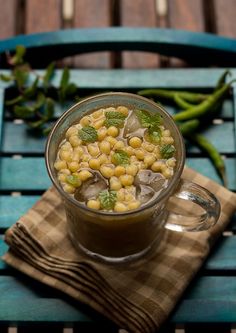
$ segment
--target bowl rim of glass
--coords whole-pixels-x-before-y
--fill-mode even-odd
[[[118,216],[131,215],[140,211],[140,212],[155,206],[156,203],[161,202],[163,198],[169,195],[174,190],[178,183],[175,179],[179,179],[183,171],[185,160],[185,147],[184,143],[183,138],[176,124],[170,114],[160,105],[149,99],[139,95],[131,93],[123,92],[109,92],[105,93],[98,94],[86,98],[73,105],[59,117],[50,132],[47,139],[45,150],[45,155],[46,165],[47,171],[53,184],[61,195],[71,202],[73,204],[89,212],[95,213],[100,215],[109,216]],[[86,206],[86,204],[81,203],[72,196],[64,191],[60,185],[55,181],[53,174],[50,167],[49,158],[50,144],[53,136],[57,129],[64,121],[70,113],[76,110],[82,104],[87,103],[94,100],[94,99],[112,96],[112,95],[121,96],[123,95],[129,97],[139,99],[139,100],[149,104],[157,109],[159,109],[164,113],[166,117],[172,124],[179,138],[180,146],[181,147],[177,147],[182,150],[182,157],[180,162],[179,167],[175,172],[168,185],[155,199],[143,205],[138,208],[122,212],[109,211],[93,209]],[[73,124],[69,125],[72,126]]]

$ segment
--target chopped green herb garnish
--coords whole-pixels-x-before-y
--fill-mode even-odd
[[[157,126],[153,126],[148,129],[149,138],[152,143],[156,144],[160,143],[161,136],[162,132],[161,134],[161,129]]]
[[[126,165],[130,163],[130,158],[127,152],[126,152],[122,150],[116,150],[114,154],[112,156],[112,162],[116,165]]]
[[[68,183],[73,186],[75,187],[79,187],[81,184],[81,180],[75,175],[68,175],[66,178],[67,183]]]
[[[161,115],[157,114],[152,114],[147,111],[143,110],[136,110],[135,112],[142,127],[148,128],[148,132],[149,138],[152,143],[157,144],[160,142],[161,136],[161,131],[160,126],[162,123],[162,119]]]
[[[79,129],[78,134],[80,139],[84,142],[88,142],[92,143],[96,141],[98,139],[98,135],[96,129],[94,127],[90,126],[84,126],[86,127],[82,127],[82,129]]]
[[[108,111],[110,112],[106,112],[105,115],[106,119],[104,123],[107,128],[111,126],[120,127],[122,127],[124,125],[124,121],[126,117],[126,116],[119,112],[113,111]]]
[[[112,210],[114,208],[117,198],[117,196],[116,191],[114,191],[104,190],[99,193],[99,198],[100,204],[102,209],[108,210]]]
[[[162,119],[161,115],[157,114],[152,114],[147,111],[143,110],[136,110],[135,112],[137,116],[142,127],[149,128],[155,126],[155,127],[161,125],[162,123]]]
[[[171,158],[171,156],[172,158],[175,152],[175,148],[174,146],[170,144],[165,144],[167,145],[163,145],[160,149],[160,151],[162,158],[167,159]]]

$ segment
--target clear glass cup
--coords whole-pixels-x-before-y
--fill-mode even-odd
[[[199,231],[208,229],[217,222],[220,212],[220,205],[216,197],[206,189],[194,183],[181,179],[185,161],[185,148],[182,136],[172,118],[163,108],[152,101],[134,94],[119,92],[101,94],[85,99],[73,106],[60,117],[54,126],[48,138],[46,149],[46,164],[49,175],[54,185],[62,198],[66,213],[69,234],[75,246],[89,255],[110,262],[122,262],[140,257],[163,241],[166,229],[178,231]],[[54,165],[59,145],[65,135],[66,130],[86,114],[98,109],[120,105],[125,106],[131,109],[142,109],[152,112],[158,112],[163,117],[164,125],[170,131],[175,142],[177,162],[174,175],[169,181],[167,188],[163,189],[159,196],[138,209],[120,213],[95,210],[91,209],[77,201],[63,190],[57,178],[57,174]],[[169,203],[176,199],[186,200],[180,213],[171,211]],[[186,201],[194,202],[199,209],[189,212],[185,211]]]

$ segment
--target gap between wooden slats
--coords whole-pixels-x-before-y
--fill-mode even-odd
[[[186,325],[180,324],[176,324],[174,329],[169,330],[168,328],[168,333],[172,332],[177,333],[194,333],[198,332],[199,328],[201,331],[205,329],[209,332],[222,333],[236,333],[235,324],[232,324],[230,328],[230,324],[216,326],[216,324],[209,324],[211,325],[206,324],[200,325],[201,327],[198,324],[195,328],[193,325],[189,324],[185,326]],[[73,328],[64,328],[56,332],[60,333],[76,333],[81,331]],[[5,331],[8,333],[19,333],[19,331],[17,327],[7,327],[9,328]],[[119,329],[118,328],[117,333],[127,333],[129,332],[124,329]],[[163,333],[167,333],[166,329],[160,331]],[[25,331],[21,332],[22,333]]]
[[[56,331],[59,333],[74,333],[74,329],[72,328],[63,328]],[[19,331],[18,327],[14,327],[16,326],[12,327],[8,327],[7,332],[8,333],[19,333]],[[24,330],[22,331],[21,329],[21,333],[25,332],[24,331]],[[54,330],[53,332],[55,332]]]

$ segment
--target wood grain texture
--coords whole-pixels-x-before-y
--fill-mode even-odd
[[[25,15],[26,19],[25,26],[25,31],[27,34],[31,33],[51,31],[57,30],[61,28],[61,0],[26,0],[26,11]]]
[[[111,0],[75,0],[74,17],[74,27],[76,28],[109,27],[111,24]],[[111,57],[110,53],[106,52],[94,52],[96,53],[82,55],[75,57],[74,62],[75,67],[89,68],[109,68],[111,65]]]
[[[168,15],[169,27],[173,28],[193,31],[202,32],[204,31],[204,22],[203,5],[202,0],[169,0],[168,5]],[[171,67],[181,67],[186,66],[186,63],[178,59],[171,58],[169,63]]]
[[[193,31],[197,31],[201,32],[204,31],[204,22],[203,11],[202,0],[169,0],[169,23],[170,27],[180,29],[184,29]]]
[[[224,35],[226,36],[235,38],[236,36],[236,5],[235,0],[214,0],[215,21],[216,25],[216,30],[217,34]]]
[[[39,195],[12,196],[10,195],[1,195],[0,198],[0,208],[1,206],[0,212],[1,210],[0,219],[0,229],[6,229],[8,228],[14,223],[32,207],[40,197]],[[11,208],[14,207],[14,209]]]
[[[1,24],[0,31],[0,39],[3,39],[8,38],[16,34],[16,20],[17,4],[17,0],[0,0],[0,20]]]
[[[156,27],[157,22],[156,17],[155,0],[147,0],[146,1],[138,0],[133,1],[127,0],[120,0],[120,26],[139,27]],[[122,67],[127,68],[151,68],[159,66],[158,56],[154,54],[141,52],[135,52],[122,52]]]

